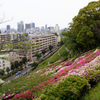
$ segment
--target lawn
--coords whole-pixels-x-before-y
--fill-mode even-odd
[[[52,56],[50,58],[49,63],[51,64],[55,62],[60,59],[60,58],[57,52]]]

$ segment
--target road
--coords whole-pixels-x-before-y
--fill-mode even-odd
[[[21,73],[22,74],[17,75],[15,74],[3,80],[5,81],[5,82],[9,80],[13,80],[21,77],[25,75],[25,74],[28,74],[30,69],[31,69],[31,66],[28,66],[28,67],[22,70]],[[28,73],[26,73],[26,72],[27,72]]]

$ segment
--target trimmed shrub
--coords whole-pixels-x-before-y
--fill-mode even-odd
[[[77,75],[69,75],[71,76],[67,76],[69,77],[67,78],[62,82],[61,82],[56,86],[58,87],[54,87],[48,90],[47,93],[45,91],[46,96],[45,94],[45,99],[42,98],[41,100],[53,100],[49,98],[55,98],[55,100],[67,100],[65,99],[70,100],[77,100],[78,96],[79,98],[81,94],[88,89],[89,85],[87,80],[83,77],[81,77]]]

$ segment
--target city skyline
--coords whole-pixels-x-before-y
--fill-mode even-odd
[[[55,26],[57,24],[59,25],[60,29],[63,29],[68,27],[68,23],[72,22],[72,18],[77,15],[80,9],[86,6],[87,6],[88,3],[92,1],[99,1],[97,0],[69,0],[71,1],[65,0],[27,0],[29,1],[25,0],[8,0],[10,1],[5,0],[1,0],[1,5],[3,6],[0,6],[0,17],[1,19],[4,15],[5,16],[5,20],[8,20],[13,18],[14,19],[10,21],[2,24],[0,24],[0,28],[6,28],[6,25],[10,25],[12,29],[13,28],[17,29],[17,23],[21,21],[21,20],[25,23],[23,24],[33,22],[37,25],[34,26],[38,27],[45,26],[47,24],[49,26]]]

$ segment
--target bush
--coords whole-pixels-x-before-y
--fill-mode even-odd
[[[43,100],[53,100],[51,99],[49,98],[55,98],[55,100],[66,100],[67,97],[67,100],[77,100],[78,96],[79,98],[82,93],[83,92],[87,90],[89,86],[88,81],[83,77],[81,77],[77,75],[70,75],[69,77],[64,80],[64,81],[59,83],[57,86],[58,87],[54,87],[48,90],[47,93],[45,91],[46,96],[45,97],[44,95],[45,99],[40,99]]]
[[[87,75],[84,77],[88,80],[89,84],[91,84],[91,86],[95,85],[100,79],[100,70],[89,70]]]
[[[20,71],[24,69],[22,68],[21,68],[17,70],[12,72],[13,73],[10,73],[2,77],[1,79],[5,79],[16,73],[18,71]]]

